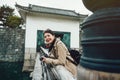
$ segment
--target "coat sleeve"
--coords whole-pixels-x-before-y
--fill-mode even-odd
[[[53,59],[47,58],[46,61],[47,59],[46,63],[51,63],[55,65],[61,64],[59,65],[65,65],[66,59],[66,54],[67,56],[66,52],[67,53],[66,47],[63,43],[59,43],[55,46],[57,47],[56,53],[58,56],[58,58],[57,59]]]

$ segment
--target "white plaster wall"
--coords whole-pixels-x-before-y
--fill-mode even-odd
[[[71,42],[70,40],[71,44],[71,48],[79,48],[79,21],[74,19],[75,20],[69,19],[58,17],[57,18],[53,16],[51,17],[48,15],[29,15],[28,17],[27,15],[26,26],[26,37],[25,44],[25,48],[36,48],[37,38],[37,30],[46,30],[48,28],[54,31],[60,31],[67,32],[71,32]]]

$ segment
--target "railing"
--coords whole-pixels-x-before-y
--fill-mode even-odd
[[[60,76],[58,74],[56,70],[52,64],[47,64],[43,62],[41,62],[42,68],[42,78],[43,76],[42,80],[60,80]],[[41,47],[40,46],[40,51],[41,55],[40,53],[41,57],[47,55],[47,53],[45,53],[45,49]]]
[[[34,70],[32,73],[32,80],[61,80],[59,75],[58,74],[56,70],[52,64],[47,64],[41,61],[40,60],[41,57],[47,54],[45,49],[41,47],[40,49],[40,53],[38,55],[37,53],[36,61],[35,65]]]

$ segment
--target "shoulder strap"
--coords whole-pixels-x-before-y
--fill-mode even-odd
[[[69,58],[70,57],[66,57],[66,59],[73,63],[73,64],[77,66],[77,63]]]

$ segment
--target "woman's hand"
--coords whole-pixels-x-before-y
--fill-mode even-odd
[[[42,61],[45,62],[46,62],[46,57],[44,56],[42,56]]]
[[[46,63],[47,64],[54,62],[53,61],[53,59],[43,56],[40,58],[41,61]]]

